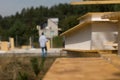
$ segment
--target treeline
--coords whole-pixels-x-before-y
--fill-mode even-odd
[[[73,6],[69,4],[58,4],[60,5],[55,5],[49,8],[48,7],[42,6],[35,8],[34,7],[28,8],[24,8],[20,13],[18,12],[17,11],[15,15],[13,15],[5,17],[0,16],[0,40],[8,40],[8,37],[14,37],[16,42],[20,45],[27,44],[29,43],[29,38],[32,37],[33,42],[38,41],[38,32],[36,28],[37,25],[39,25],[43,27],[46,26],[47,20],[49,18],[55,18],[55,17],[59,18],[59,28],[63,29],[62,30],[62,32],[76,25],[79,21],[78,22],[77,18],[83,15],[88,12],[98,12],[115,11],[119,11],[120,9],[120,5],[87,5]]]

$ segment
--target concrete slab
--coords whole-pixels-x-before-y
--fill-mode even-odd
[[[8,53],[41,53],[41,49],[39,48],[31,48],[29,49],[14,49],[7,52]],[[63,49],[59,48],[52,48],[48,50],[48,53],[61,53],[59,52]]]
[[[53,64],[47,73],[44,77],[43,80],[120,80],[120,70],[111,64],[107,61],[101,58],[58,58]]]
[[[8,55],[9,56],[15,55],[18,56],[22,56],[20,55],[25,56],[41,56],[42,54],[40,53],[42,53],[40,48],[31,48],[29,49],[15,49],[8,51],[0,51],[0,56]],[[61,56],[61,55],[62,48],[52,48],[47,51],[47,56]],[[67,53],[63,52],[62,53],[66,54]]]

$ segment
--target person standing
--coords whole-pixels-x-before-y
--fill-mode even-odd
[[[46,57],[47,56],[47,52],[46,43],[48,41],[46,37],[42,31],[41,37],[40,35],[39,40],[39,41],[42,52],[42,57]]]

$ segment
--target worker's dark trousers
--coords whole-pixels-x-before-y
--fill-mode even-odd
[[[46,47],[42,47],[41,50],[42,48],[42,57],[46,57],[47,55],[47,51]]]

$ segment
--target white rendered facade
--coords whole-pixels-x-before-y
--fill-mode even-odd
[[[44,33],[45,34],[47,38],[51,38],[55,36],[58,36],[58,29],[59,31],[58,27],[58,23],[59,19],[57,18],[49,18],[47,22],[47,26],[46,26],[42,29],[38,28],[39,32],[39,34],[40,36],[43,31]]]
[[[69,36],[66,36],[65,39],[65,48],[68,49],[77,49],[86,50],[90,50],[91,42],[91,27],[87,26],[88,27],[83,27],[83,28],[74,33]]]
[[[117,40],[118,30],[118,26],[116,22],[115,23],[108,20],[109,19],[104,19],[100,18],[105,14],[101,13],[90,13],[90,15],[85,16],[81,18],[80,22],[81,22],[80,24],[84,22],[84,23],[88,25],[84,25],[83,27],[79,26],[76,27],[82,27],[78,29],[78,28],[75,30],[74,31],[70,30],[69,29],[69,34],[68,32],[64,34],[63,32],[63,36],[65,36],[65,49],[72,49],[87,50],[115,50],[116,48],[111,45],[105,45],[110,42],[113,44],[118,42]],[[90,23],[87,24],[87,23],[85,22],[89,21]]]

